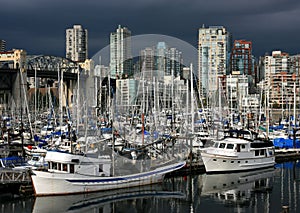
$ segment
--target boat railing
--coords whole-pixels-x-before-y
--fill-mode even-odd
[[[246,140],[253,140],[253,135],[251,131],[247,129],[230,129],[224,132],[224,136],[225,138],[227,137],[231,137],[242,138]],[[247,136],[248,134],[248,138]]]

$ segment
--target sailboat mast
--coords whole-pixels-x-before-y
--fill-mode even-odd
[[[191,85],[190,92],[191,90],[190,94],[191,92],[191,114],[192,118],[191,116],[192,120],[192,134],[194,134],[194,101],[193,86],[193,66],[194,65],[190,64],[190,71]]]
[[[34,82],[35,83],[34,90],[35,91],[34,98],[34,118],[36,122],[37,114],[37,107],[36,109],[37,105],[37,69],[35,65],[34,71],[35,69],[35,73]],[[36,126],[38,125],[35,125],[35,130],[34,130],[36,133]]]
[[[294,117],[293,122],[294,127],[296,127],[296,82],[294,82],[294,89],[293,87],[294,95],[294,106],[293,111],[294,109],[293,113]]]
[[[62,130],[63,114],[63,71],[61,68],[60,72],[61,72],[60,87],[60,129],[62,135]],[[62,141],[62,136],[61,139]]]

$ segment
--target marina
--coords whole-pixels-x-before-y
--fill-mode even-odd
[[[241,172],[228,174],[201,174],[176,177],[168,177],[162,183],[149,186],[136,187],[119,190],[96,193],[75,195],[61,196],[31,197],[18,197],[9,195],[5,196],[1,196],[0,204],[1,208],[0,212],[40,212],[41,208],[45,212],[99,212],[125,211],[146,212],[200,212],[209,209],[213,212],[218,212],[222,211],[231,212],[271,212],[284,212],[295,213],[299,212],[300,201],[299,194],[300,168],[299,161],[291,161],[283,163],[276,164],[274,169],[270,168],[256,171]]]
[[[257,59],[252,53],[252,40],[232,40],[232,36],[225,26],[203,26],[198,29],[198,47],[170,36],[150,34],[133,36],[129,28],[120,25],[110,34],[109,45],[96,53],[92,58],[88,57],[88,30],[78,23],[65,30],[66,53],[65,57],[49,55],[32,55],[23,49],[5,50],[5,40],[0,41],[0,212],[179,212],[239,212],[295,213],[300,211],[300,104],[299,55],[290,55],[280,50],[274,50]]]

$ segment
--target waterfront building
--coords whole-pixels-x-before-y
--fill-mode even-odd
[[[154,75],[153,74],[155,71],[155,59],[154,52],[153,48],[148,47],[142,50],[141,49],[140,56],[140,67],[141,65],[140,71],[141,69],[143,79],[146,79],[152,81]]]
[[[239,40],[235,40],[231,51],[230,58],[230,73],[233,74],[237,74],[242,75],[240,74],[248,75],[252,75],[254,71],[252,51],[252,43],[251,41]]]
[[[132,74],[132,66],[131,45],[131,31],[127,28],[120,25],[119,25],[115,32],[110,33],[110,68],[111,76],[113,79],[117,79],[127,77]]]
[[[1,39],[0,40],[0,52],[4,52],[6,49],[6,41]]]
[[[26,59],[27,54],[25,50],[19,49],[13,49],[13,50],[2,52],[0,54],[0,64],[3,63],[5,63],[8,68],[13,69],[17,69],[21,68],[23,72],[24,71]]]
[[[88,33],[87,29],[83,29],[81,25],[74,25],[73,28],[67,29],[66,30],[66,58],[70,59],[77,62],[84,62],[88,57]]]
[[[123,112],[123,113],[127,112],[128,113],[130,109],[136,105],[137,89],[139,82],[138,80],[134,79],[117,79],[116,82],[116,99],[117,103],[116,104],[119,108],[119,112]]]
[[[166,59],[166,75],[171,75],[173,74],[175,76],[180,76],[181,71],[182,67],[183,60],[182,57],[182,53],[178,50],[175,48],[173,47],[168,49]]]
[[[300,76],[300,54],[296,55],[290,56],[290,66],[291,72],[297,74],[295,75]]]
[[[139,70],[142,71],[141,78],[152,81],[155,76],[162,82],[164,76],[169,76],[173,75],[175,77],[182,75],[182,70],[183,66],[182,65],[183,61],[181,52],[175,48],[168,48],[165,42],[158,42],[157,46],[152,47],[148,47],[142,50],[141,49],[139,62],[140,66]]]
[[[220,86],[225,86],[224,82],[226,74],[228,68],[227,63],[228,55],[230,51],[231,47],[231,34],[227,31],[225,27],[221,26],[211,26],[207,28],[203,26],[203,27],[199,29],[198,38],[198,86],[201,96],[208,98],[208,103],[214,101],[211,98],[216,92]]]
[[[246,75],[227,75],[226,78],[226,97],[228,101],[228,105],[231,110],[242,111],[244,111],[247,106],[246,104],[242,104],[245,99],[245,98],[249,97],[249,89],[248,76]]]
[[[269,99],[268,103],[274,108],[284,108],[294,104],[294,93],[298,94],[299,88],[299,75],[297,75],[297,57],[290,57],[288,53],[283,52],[279,51],[273,51],[271,55],[267,55],[263,57],[263,62],[262,67],[264,75],[264,87],[263,89],[267,95],[267,92]],[[299,97],[296,97],[296,102],[299,103]],[[293,61],[293,67],[291,62],[291,61]]]
[[[156,70],[161,71],[164,73],[166,73],[166,64],[167,50],[167,46],[165,42],[159,42],[157,43],[155,51],[156,51],[155,56],[155,64]]]

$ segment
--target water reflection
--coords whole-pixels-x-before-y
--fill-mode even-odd
[[[1,212],[62,212],[145,212],[149,213],[156,212],[172,213],[183,212],[241,212],[250,213],[254,212],[259,213],[261,212],[266,213],[281,212],[283,206],[288,206],[290,213],[300,212],[300,161],[287,163],[278,164],[275,169],[268,169],[249,172],[226,174],[202,174],[183,177],[178,177],[168,178],[161,184],[149,186],[82,195],[44,197],[21,199],[8,198],[5,200],[0,196]]]
[[[237,210],[248,208],[251,206],[256,206],[253,204],[257,203],[256,199],[256,195],[260,193],[268,196],[273,189],[273,178],[277,171],[273,168],[267,169],[249,172],[236,173],[228,174],[223,174],[203,175],[202,196],[209,196],[219,202],[224,204],[224,206],[235,208]]]
[[[154,211],[159,210],[159,203],[164,199],[185,199],[185,194],[179,191],[168,191],[163,189],[163,185],[155,185],[147,186],[130,188],[126,189],[108,191],[96,193],[76,195],[62,196],[36,197],[34,205],[33,212],[80,212],[115,212],[114,208],[117,208],[119,213],[121,209],[123,212],[138,212],[143,211],[146,206],[147,211],[156,212]]]

